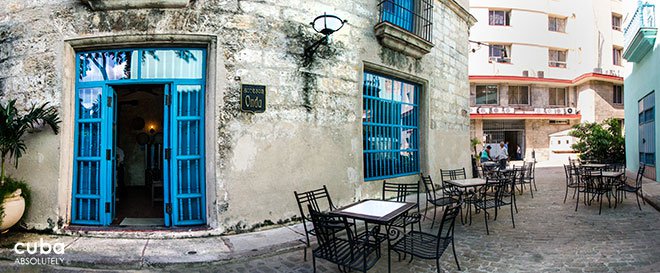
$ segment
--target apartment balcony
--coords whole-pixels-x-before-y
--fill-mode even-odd
[[[630,62],[639,62],[654,47],[657,33],[657,28],[655,22],[655,5],[646,3],[639,6],[630,20],[624,31],[625,46],[625,50],[623,54],[623,58]]]

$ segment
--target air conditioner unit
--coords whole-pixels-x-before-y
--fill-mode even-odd
[[[525,77],[529,77],[529,71],[527,70],[523,70],[522,72],[522,76]]]
[[[577,114],[577,109],[572,107],[567,107],[569,108],[565,108],[565,114],[574,115],[572,114]]]
[[[491,108],[491,113],[498,114],[503,112],[502,108],[496,107],[495,108]]]
[[[490,112],[490,108],[479,108],[478,111],[479,114],[489,114]]]
[[[504,113],[509,114],[513,114],[515,112],[514,108],[508,107],[506,108],[504,108],[503,111]]]
[[[477,114],[478,112],[478,107],[470,107],[470,114]]]
[[[543,108],[535,108],[534,111],[535,114],[545,114],[545,109]]]
[[[540,78],[544,78],[544,71],[537,71],[537,77]]]
[[[549,109],[545,109],[546,114],[556,114],[556,109],[552,108],[547,108]]]

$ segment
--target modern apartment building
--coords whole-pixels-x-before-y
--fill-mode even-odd
[[[657,1],[630,2],[631,5],[626,8],[627,12],[625,26],[625,49],[623,57],[628,61],[625,82],[628,92],[625,98],[625,105],[628,110],[625,115],[626,127],[626,164],[629,171],[635,172],[641,163],[646,164],[645,176],[657,181],[656,170],[656,156],[660,147],[657,137],[658,129],[655,124],[656,111],[654,110],[658,97],[654,93],[660,90],[660,79],[658,75],[660,60],[660,51],[656,39],[657,31],[655,15],[655,5]]]
[[[471,119],[471,134],[486,143],[508,142],[509,155],[515,155],[519,145],[526,160],[534,156],[537,160],[558,159],[574,156],[570,147],[573,139],[566,137],[571,126],[584,121],[598,122],[611,117],[623,119],[623,62],[622,2],[615,0],[597,1],[541,0],[537,1],[515,0],[492,1],[474,0],[470,2],[470,11],[479,21],[470,31],[471,51],[469,64]]]

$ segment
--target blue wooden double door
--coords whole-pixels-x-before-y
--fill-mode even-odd
[[[107,226],[112,223],[116,213],[117,167],[117,113],[119,109],[117,99],[126,85],[138,85],[162,86],[162,101],[151,101],[163,105],[163,145],[162,162],[164,226],[202,225],[206,223],[204,143],[204,69],[205,49],[129,49],[107,51],[83,52],[77,54],[76,108],[71,220],[72,224]]]

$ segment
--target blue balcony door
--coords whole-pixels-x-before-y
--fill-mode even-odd
[[[114,200],[115,154],[114,150],[115,144],[114,129],[116,112],[114,108],[116,104],[116,98],[114,90],[106,85],[77,89],[76,114],[76,128],[77,140],[74,144],[74,173],[72,217],[72,223],[91,225],[110,225],[114,216]]]
[[[413,0],[391,0],[383,2],[383,12],[382,16],[383,20],[391,23],[411,32],[413,31],[413,19],[414,9]]]
[[[169,120],[166,116],[165,129],[170,134],[165,134],[171,150],[165,154],[166,158],[164,162],[169,168],[164,175],[171,183],[165,185],[166,213],[166,223],[176,226],[195,225],[204,224],[206,219],[205,184],[204,145],[204,125],[203,121],[204,113],[204,87],[199,84],[180,84],[174,83],[170,89],[171,104],[165,109],[169,114]]]

